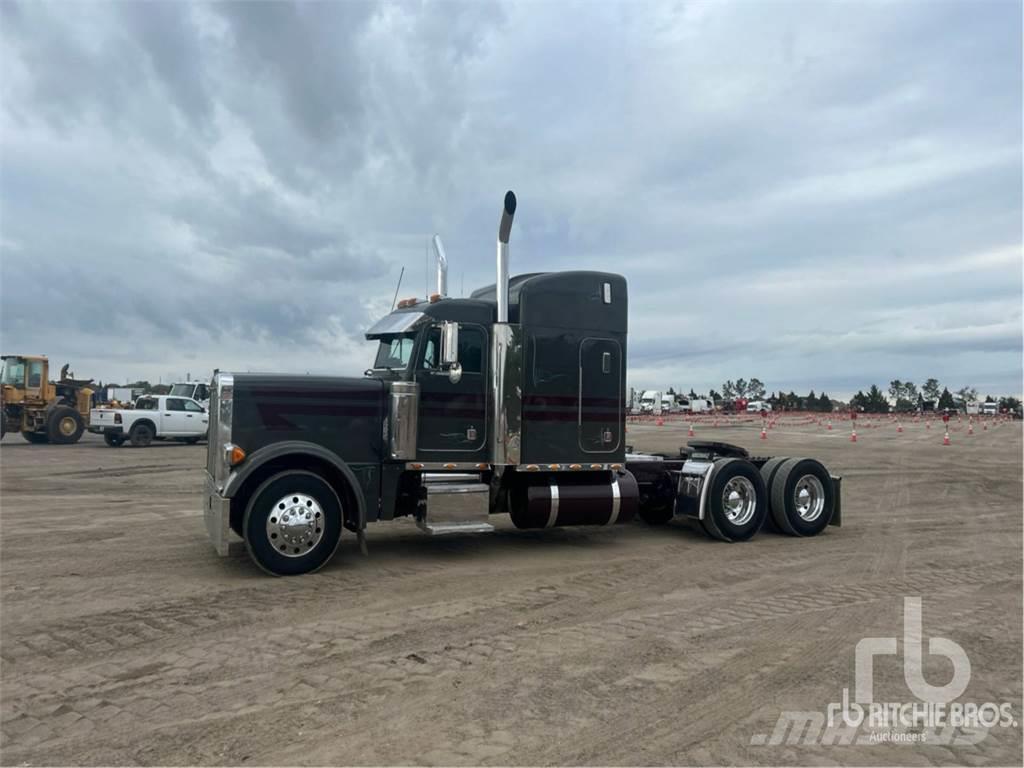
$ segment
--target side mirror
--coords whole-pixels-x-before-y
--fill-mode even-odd
[[[448,378],[451,383],[456,384],[462,379],[462,367],[460,363],[454,362],[448,367]]]
[[[443,322],[441,329],[441,364],[446,367],[458,365],[458,324],[454,322]]]

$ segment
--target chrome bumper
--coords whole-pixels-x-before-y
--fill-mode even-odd
[[[230,521],[230,499],[222,497],[218,492],[214,480],[207,471],[205,477],[204,504],[204,518],[207,532],[215,549],[220,557],[229,555]]]

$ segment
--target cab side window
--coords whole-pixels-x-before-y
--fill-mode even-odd
[[[29,365],[29,371],[27,387],[32,388],[36,388],[41,386],[43,365],[42,361],[31,361]]]
[[[191,400],[184,400],[184,410],[191,412],[203,412],[203,408],[197,403]]]
[[[166,408],[170,411],[186,411],[185,401],[178,398],[168,398],[166,402]]]
[[[432,328],[428,333],[424,346],[421,361],[420,368],[426,370],[437,370],[439,366],[440,354],[440,328]]]
[[[483,373],[484,341],[484,335],[478,328],[463,326],[459,327],[458,358],[464,373]]]

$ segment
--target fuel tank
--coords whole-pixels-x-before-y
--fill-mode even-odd
[[[637,512],[639,497],[638,485],[632,475],[628,471],[572,474],[530,474],[517,477],[510,490],[510,517],[514,525],[521,529],[584,525],[609,525],[631,521]]]

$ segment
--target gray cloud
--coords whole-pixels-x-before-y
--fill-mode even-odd
[[[737,376],[759,376],[772,388],[857,390],[877,380],[927,378],[1011,393],[1021,390],[1021,10],[1019,4],[829,3],[334,3],[240,3],[0,4],[0,269],[4,350],[38,351],[73,360],[76,372],[106,378],[206,375],[215,367],[358,372],[369,356],[360,331],[389,305],[401,266],[408,268],[402,294],[423,293],[425,241],[436,230],[446,238],[455,290],[490,282],[496,206],[509,186],[521,196],[512,257],[517,271],[585,267],[619,271],[630,277],[632,384],[705,389]]]

